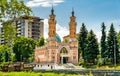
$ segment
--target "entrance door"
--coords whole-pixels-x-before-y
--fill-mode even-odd
[[[61,58],[60,56],[60,59],[61,63],[66,64],[68,61],[68,57],[65,57]]]
[[[64,64],[68,62],[68,56],[67,58],[68,52],[67,50],[64,46],[60,51],[61,56],[60,59],[61,63]]]
[[[63,64],[67,63],[68,58],[67,57],[63,57]]]

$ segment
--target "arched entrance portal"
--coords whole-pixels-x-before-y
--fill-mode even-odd
[[[66,48],[64,46],[60,51],[60,63],[63,64],[67,63],[68,61],[68,52]]]

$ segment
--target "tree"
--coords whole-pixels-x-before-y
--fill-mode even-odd
[[[68,39],[65,39],[64,42],[67,43],[68,43]]]
[[[82,26],[79,33],[78,42],[79,46],[78,55],[78,60],[80,57],[80,53],[82,53],[82,58],[84,59],[86,58],[84,58],[86,53],[85,52],[86,49],[85,49],[87,41],[86,40],[88,32],[86,28],[84,23],[82,23]]]
[[[3,45],[0,45],[0,62],[3,62],[4,60],[4,49]]]
[[[8,62],[9,61],[8,57],[9,59],[8,55],[9,56],[7,51],[5,51],[5,62]]]
[[[0,21],[3,22],[5,21],[6,18],[8,21],[9,19],[13,19],[22,15],[30,15],[31,11],[32,12],[30,8],[25,5],[23,0],[0,0],[0,14],[1,12],[0,17]],[[5,18],[5,19],[4,19],[4,18]]]
[[[14,29],[17,28],[11,24],[13,23],[9,22],[4,22],[3,25],[4,38],[6,43],[9,45],[7,46],[12,46],[13,41],[16,37],[16,32],[18,32]]]
[[[15,54],[16,53],[12,53],[11,57],[11,61],[14,62],[16,62],[17,61],[15,57],[16,57]]]
[[[12,51],[11,48],[10,48],[6,45],[0,45],[0,62],[7,62],[12,58],[10,56],[12,55],[10,55]]]
[[[13,51],[15,54],[16,61],[21,61],[28,62],[29,59],[32,55],[33,57],[33,53],[36,45],[35,39],[34,41],[32,38],[21,37],[18,37],[15,41],[14,45],[13,46]]]
[[[118,34],[118,40],[119,50],[120,52],[120,30]]]
[[[0,0],[0,22],[2,23],[3,27],[5,40],[9,46],[12,46],[12,42],[15,38],[16,33],[15,32],[15,27],[13,27],[12,21],[13,22],[16,20],[14,19],[20,16],[26,15],[30,15],[31,11],[32,13],[31,9],[24,4],[24,0]]]
[[[118,51],[118,41],[117,41],[117,33],[115,32],[114,26],[113,26],[113,23],[111,24],[110,29],[108,34],[108,37],[107,37],[107,46],[108,46],[108,51],[107,50],[108,58],[112,64],[114,64],[114,57],[116,57],[116,60],[118,62],[120,56],[119,55],[119,51]],[[116,53],[114,54],[114,53]],[[114,56],[115,55],[115,56]]]
[[[118,36],[117,40],[118,38],[118,49],[119,47],[118,51],[120,52],[120,32],[119,30]],[[120,63],[120,58],[119,61]],[[120,53],[118,54],[120,55]],[[119,57],[120,57],[120,56],[119,56]]]
[[[91,29],[87,36],[87,44],[85,54],[86,52],[85,57],[85,61],[86,59],[88,63],[95,63],[95,59],[97,59],[97,57],[99,54],[99,49],[97,40],[96,36],[92,30]]]
[[[101,43],[101,56],[105,61],[105,59],[107,55],[107,51],[106,38],[106,30],[105,32],[106,27],[104,23],[104,21],[101,26],[102,30]]]
[[[43,36],[39,39],[38,46],[43,46],[45,44],[45,40]]]

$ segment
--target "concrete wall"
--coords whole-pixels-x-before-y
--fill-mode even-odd
[[[62,69],[50,70],[46,70],[40,69],[42,70],[33,70],[36,72],[51,72],[58,73],[71,74],[77,74],[75,75],[79,74],[86,75],[90,74],[90,71],[93,75],[94,76],[120,76],[120,70],[89,70],[75,69]]]

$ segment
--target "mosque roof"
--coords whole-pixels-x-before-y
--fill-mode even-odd
[[[61,40],[60,36],[56,33],[56,40],[59,42],[61,42]]]

